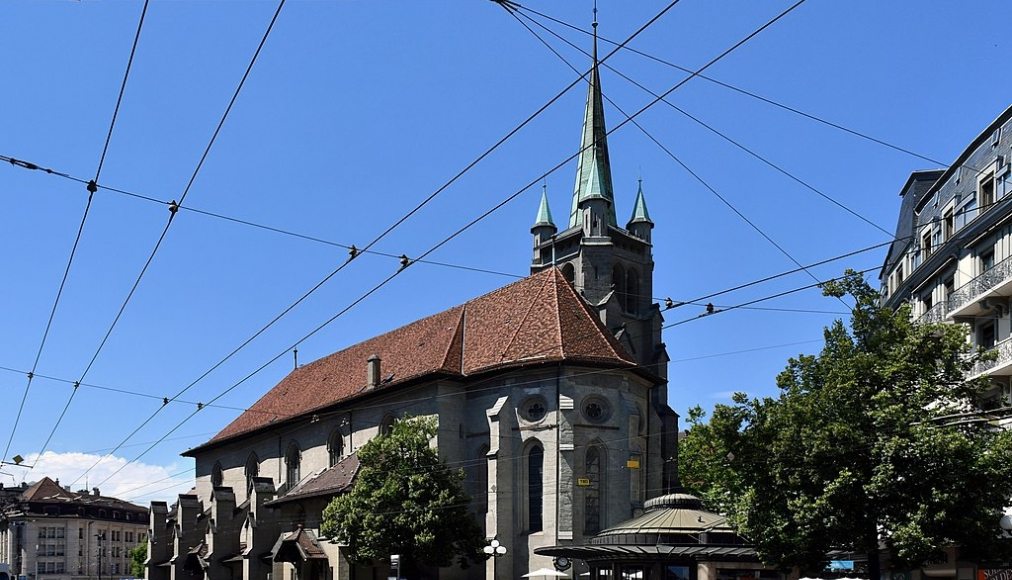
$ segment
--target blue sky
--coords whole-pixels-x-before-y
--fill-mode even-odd
[[[344,244],[364,245],[577,77],[501,7],[487,1],[291,1],[286,6],[186,200],[187,206]],[[707,75],[943,162],[950,162],[1010,102],[1009,29],[1012,5],[999,1],[964,3],[811,0],[707,71]],[[190,383],[344,260],[345,250],[182,210],[85,382],[163,397]],[[153,2],[149,8],[100,183],[163,200],[178,199],[276,7],[273,2]],[[90,180],[95,173],[142,6],[140,2],[6,2],[0,9],[0,52],[4,53],[0,153]],[[687,300],[795,267],[791,261],[737,217],[635,127],[627,125],[609,137],[620,222],[630,214],[637,178],[641,177],[655,228],[655,297]],[[168,219],[166,206],[102,190],[96,196],[10,452],[31,458],[40,451],[72,388],[44,377],[79,379]],[[696,78],[672,94],[671,101],[889,232],[895,227],[899,188],[912,170],[934,167],[933,163],[855,137]],[[885,234],[746,154],[662,103],[637,118],[646,129],[801,263],[810,263],[888,240]],[[817,350],[823,327],[844,309],[810,289],[759,306],[816,312],[738,310],[690,322],[664,331],[671,359],[670,403],[678,412],[727,400],[730,391],[769,394],[788,356]],[[4,164],[0,169],[0,367],[31,369],[88,195],[82,184]],[[377,245],[380,251],[415,256],[577,151],[585,93],[580,85]],[[311,360],[504,285],[511,277],[418,263],[298,347],[301,361]],[[632,42],[633,48],[696,69],[789,5],[785,2],[683,0]],[[266,362],[397,269],[395,259],[364,255],[182,398],[189,402],[208,401]],[[161,405],[160,400],[81,387],[36,472],[72,480]],[[106,485],[108,491],[141,501],[185,490],[189,474],[135,491],[136,487],[191,467],[178,453],[207,439],[291,370],[288,354],[217,401],[228,408],[207,408]],[[541,187],[532,188],[434,254],[433,260],[521,275],[528,270],[531,225]],[[92,486],[193,413],[194,404],[173,403],[87,477]],[[667,3],[600,0],[601,36],[622,41]],[[619,53],[608,64],[659,93],[686,74],[634,54]],[[803,272],[713,299],[718,306],[732,305],[812,283]],[[25,375],[0,370],[0,406],[7,415],[0,443],[5,445],[26,383]],[[653,98],[605,68],[604,93],[630,113]],[[531,0],[525,6],[587,28],[591,3]],[[566,215],[576,166],[571,162],[546,180],[556,218]],[[813,269],[820,279],[881,265],[884,249]],[[582,69],[588,59],[550,36],[551,45]],[[665,313],[668,323],[695,316],[702,308],[688,305]],[[543,21],[588,50],[588,37]],[[610,127],[624,119],[612,105],[605,105]],[[20,482],[24,468],[4,467]]]

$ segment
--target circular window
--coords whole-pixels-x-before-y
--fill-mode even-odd
[[[532,397],[523,402],[521,409],[521,413],[524,419],[533,422],[539,421],[545,417],[547,413],[545,401],[542,397]]]
[[[610,408],[608,404],[605,400],[598,397],[589,397],[584,401],[582,409],[584,417],[588,420],[592,422],[598,423],[606,421],[609,417],[610,413]]]

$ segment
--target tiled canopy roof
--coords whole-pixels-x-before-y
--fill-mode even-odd
[[[496,370],[547,362],[580,362],[621,367],[634,367],[634,361],[556,268],[551,268],[458,306],[357,344],[296,369],[207,443],[186,453],[265,428],[278,421],[312,413],[377,389],[386,390],[414,380],[442,375],[461,378]],[[381,385],[370,389],[366,383],[366,361],[372,354],[381,357]]]
[[[352,453],[332,466],[316,475],[312,476],[301,482],[281,497],[267,502],[265,505],[272,505],[314,497],[334,495],[346,491],[352,486],[360,465],[357,453]]]

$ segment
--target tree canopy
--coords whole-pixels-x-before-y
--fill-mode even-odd
[[[144,578],[146,569],[145,563],[147,559],[147,543],[141,543],[131,549],[129,553],[131,561],[130,564],[132,575],[137,578]]]
[[[417,574],[419,565],[438,567],[451,565],[456,560],[462,567],[485,558],[482,549],[484,542],[481,531],[469,509],[470,500],[462,488],[463,472],[446,466],[430,443],[438,429],[433,418],[405,418],[395,422],[389,434],[379,436],[366,443],[358,452],[361,465],[352,490],[334,499],[324,511],[321,534],[346,545],[351,559],[357,562],[388,560],[393,553],[402,556],[402,572],[410,577]]]
[[[751,399],[738,392],[730,405],[717,405],[707,424],[699,407],[689,413],[690,428],[679,452],[682,482],[732,519],[767,563],[813,571],[823,569],[830,549],[867,554],[870,578],[878,578],[878,549],[884,544],[896,569],[912,568],[938,556],[944,546],[959,545],[965,558],[999,557],[1006,548],[998,539],[998,522],[1012,494],[1012,432],[996,429],[978,409],[981,393],[990,387],[988,378],[966,380],[982,353],[970,350],[963,324],[914,324],[906,305],[895,311],[879,305],[879,296],[856,272],[824,286],[824,294],[855,301],[849,327],[839,320],[824,330],[825,344],[819,355],[793,357],[777,378],[779,396]]]

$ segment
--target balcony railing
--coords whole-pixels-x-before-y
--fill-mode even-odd
[[[1012,278],[1012,256],[1010,256],[962,286],[951,294],[948,299],[949,310],[954,311],[977,299],[981,295],[1001,284],[1005,280]]]
[[[917,323],[926,324],[939,323],[944,321],[947,317],[950,310],[949,307],[948,301],[943,301],[934,305],[920,316],[916,321]]]
[[[971,372],[969,377],[976,377],[999,367],[1012,363],[1012,336],[995,344],[988,352],[993,351],[998,355],[993,359],[984,361],[978,361]]]

